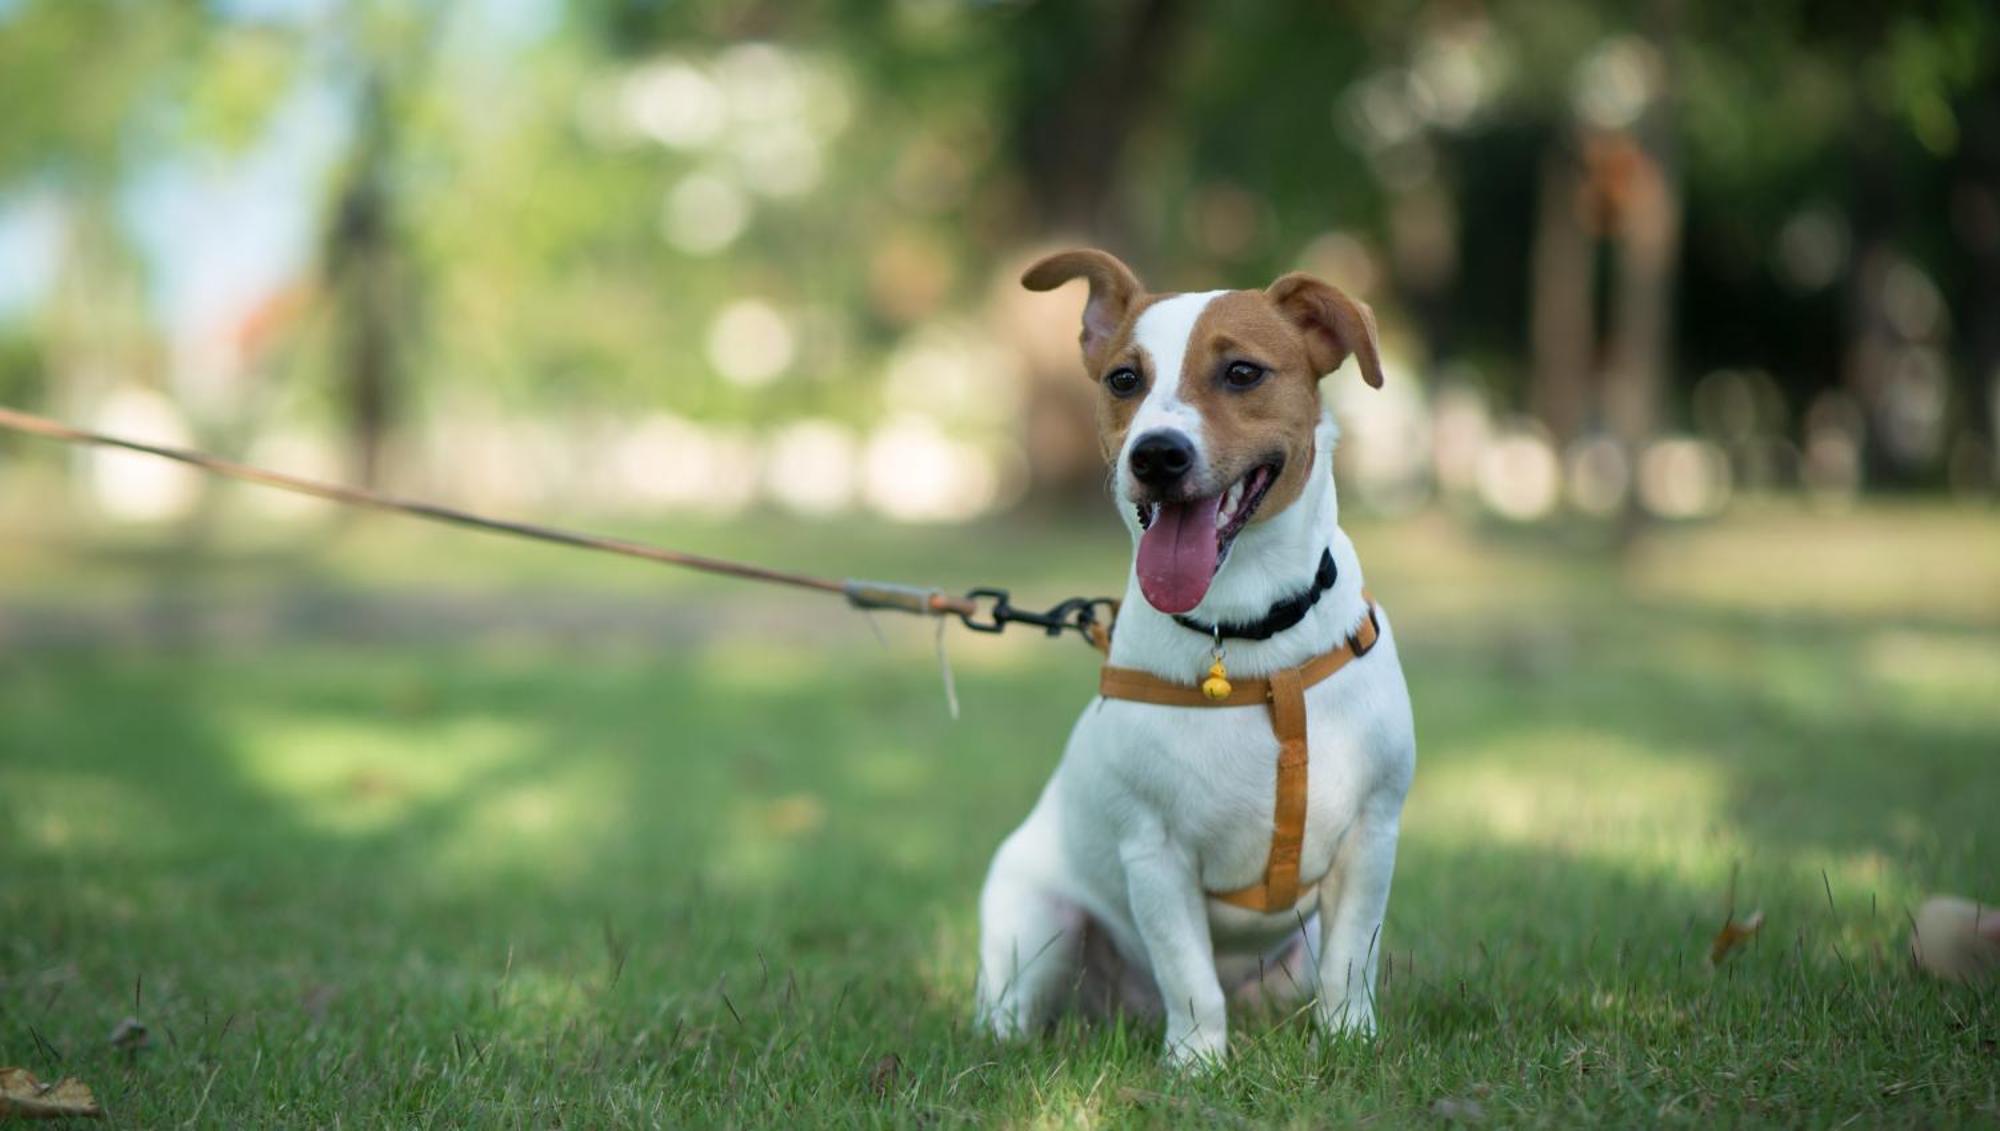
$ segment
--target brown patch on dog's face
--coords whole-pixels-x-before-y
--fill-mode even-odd
[[[1098,385],[1100,441],[1107,461],[1124,459],[1135,421],[1144,416],[1148,430],[1161,423],[1160,407],[1173,401],[1174,418],[1198,423],[1200,458],[1195,472],[1171,493],[1180,498],[1222,493],[1261,466],[1276,473],[1250,521],[1279,513],[1299,497],[1312,470],[1314,436],[1321,414],[1318,380],[1354,355],[1370,385],[1382,384],[1373,318],[1367,307],[1318,279],[1294,272],[1263,290],[1222,291],[1207,299],[1182,339],[1180,330],[1140,325],[1148,311],[1169,300],[1204,297],[1147,293],[1124,263],[1102,251],[1080,250],[1051,255],[1031,267],[1022,280],[1032,290],[1047,290],[1080,276],[1091,284],[1080,343],[1087,374]]]
[[[1260,291],[1232,291],[1213,297],[1194,322],[1179,375],[1179,398],[1199,412],[1203,423],[1203,444],[1214,490],[1226,489],[1260,466],[1271,466],[1278,474],[1250,521],[1280,512],[1298,497],[1313,466],[1313,438],[1321,414],[1318,379],[1300,331]]]

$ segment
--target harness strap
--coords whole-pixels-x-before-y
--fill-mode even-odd
[[[1299,876],[1306,819],[1308,762],[1307,715],[1304,692],[1371,650],[1380,638],[1377,609],[1371,598],[1367,617],[1341,645],[1296,667],[1276,671],[1266,680],[1233,680],[1230,696],[1212,701],[1197,687],[1177,684],[1141,670],[1106,666],[1100,672],[1100,693],[1106,698],[1180,707],[1214,707],[1267,705],[1278,746],[1272,840],[1262,880],[1243,889],[1209,893],[1212,898],[1254,911],[1273,913],[1289,911],[1320,880],[1301,886]]]
[[[1266,907],[1287,907],[1297,902],[1299,891],[1299,871],[1306,815],[1308,758],[1305,702],[1300,674],[1296,668],[1274,672],[1271,678],[1273,696],[1270,708],[1272,729],[1279,742],[1272,837],[1264,878],[1256,901]]]

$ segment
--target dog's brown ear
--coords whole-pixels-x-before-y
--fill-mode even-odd
[[[1086,355],[1092,354],[1115,334],[1143,289],[1133,272],[1115,256],[1098,249],[1074,249],[1053,254],[1038,261],[1025,271],[1021,281],[1026,288],[1038,292],[1052,290],[1077,277],[1088,279],[1090,291],[1083,315],[1081,342]]]
[[[1304,333],[1310,362],[1322,376],[1336,370],[1351,354],[1356,358],[1364,378],[1371,387],[1380,388],[1383,384],[1376,325],[1369,305],[1351,298],[1337,288],[1306,273],[1296,272],[1281,277],[1268,288],[1265,294],[1281,313]]]

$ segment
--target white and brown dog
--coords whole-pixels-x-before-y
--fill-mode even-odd
[[[1353,355],[1371,386],[1382,381],[1372,314],[1330,284],[1296,273],[1260,290],[1148,295],[1125,264],[1103,251],[1076,250],[1041,259],[1022,278],[1039,292],[1081,277],[1090,283],[1081,342],[1088,375],[1100,385],[1103,447],[1114,455],[1116,502],[1137,543],[1133,568],[1110,648],[1102,695],[1085,710],[1041,799],[996,854],[982,892],[978,1018],[1001,1038],[1031,1034],[1064,1008],[1108,1004],[1165,1017],[1167,1060],[1182,1066],[1220,1061],[1227,1047],[1227,1001],[1261,993],[1300,1000],[1316,993],[1315,1015],[1324,1032],[1373,1033],[1373,988],[1403,806],[1416,748],[1408,695],[1388,624],[1366,597],[1354,548],[1340,527],[1330,462],[1338,430],[1321,405],[1318,381]]]

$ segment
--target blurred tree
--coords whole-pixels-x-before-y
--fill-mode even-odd
[[[40,331],[49,358],[122,349],[116,365],[65,359],[59,388],[148,362],[143,319],[107,334],[106,296],[140,294],[114,209],[121,186],[159,152],[243,145],[286,91],[312,84],[338,93],[349,119],[348,156],[326,188],[318,289],[327,319],[300,319],[300,379],[326,391],[352,435],[357,474],[372,476],[398,419],[485,400],[509,415],[615,416],[641,404],[726,423],[802,414],[873,423],[896,408],[883,369],[910,342],[989,300],[998,271],[1038,242],[1077,238],[1111,245],[1161,285],[1238,285],[1306,265],[1367,296],[1401,329],[1396,356],[1417,372],[1475,372],[1499,404],[1531,409],[1561,442],[1608,431],[1632,454],[1680,418],[1695,381],[1718,368],[1765,371],[1799,420],[1858,418],[1875,476],[1886,481],[1934,482],[1946,450],[1995,451],[2000,335],[1983,316],[2000,286],[1995,7],[1972,0],[1856,8],[1695,1],[1198,5],[1171,0],[786,6],[702,0],[573,0],[531,26],[484,0],[412,6],[357,0],[287,24],[214,3],[21,0],[0,10],[0,99],[43,111],[0,119],[0,187],[57,183],[72,211],[71,283]],[[1084,492],[1098,489],[1085,392],[1071,364],[1036,378],[1028,417],[1065,423],[1037,463]]]
[[[22,3],[0,21],[0,104],[13,109],[0,117],[0,190],[27,188],[51,193],[60,201],[63,224],[57,282],[39,332],[49,386],[71,411],[88,405],[114,382],[145,374],[157,358],[141,292],[141,268],[118,223],[115,198],[137,152],[162,140],[150,104],[164,90],[183,88],[192,74],[188,61],[200,39],[202,15],[196,3],[129,4],[111,0],[42,0]]]
[[[337,192],[323,256],[326,290],[332,299],[345,348],[341,371],[347,421],[353,445],[352,471],[357,481],[366,486],[378,482],[384,441],[397,412],[405,379],[404,346],[412,296],[398,230],[397,197],[392,185],[397,157],[397,124],[379,73],[370,76],[358,115],[357,141],[350,168]]]
[[[0,200],[10,192],[41,194],[54,201],[63,227],[49,298],[33,329],[44,377],[36,383],[60,414],[91,420],[104,397],[120,386],[161,384],[166,379],[165,343],[147,285],[150,272],[134,243],[125,209],[131,185],[161,162],[191,149],[236,150],[258,134],[299,62],[297,42],[263,28],[221,19],[212,6],[194,0],[134,4],[125,0],[21,0],[0,13],[0,104],[29,109],[0,116]],[[231,420],[210,420],[195,412],[191,424],[228,430]]]

